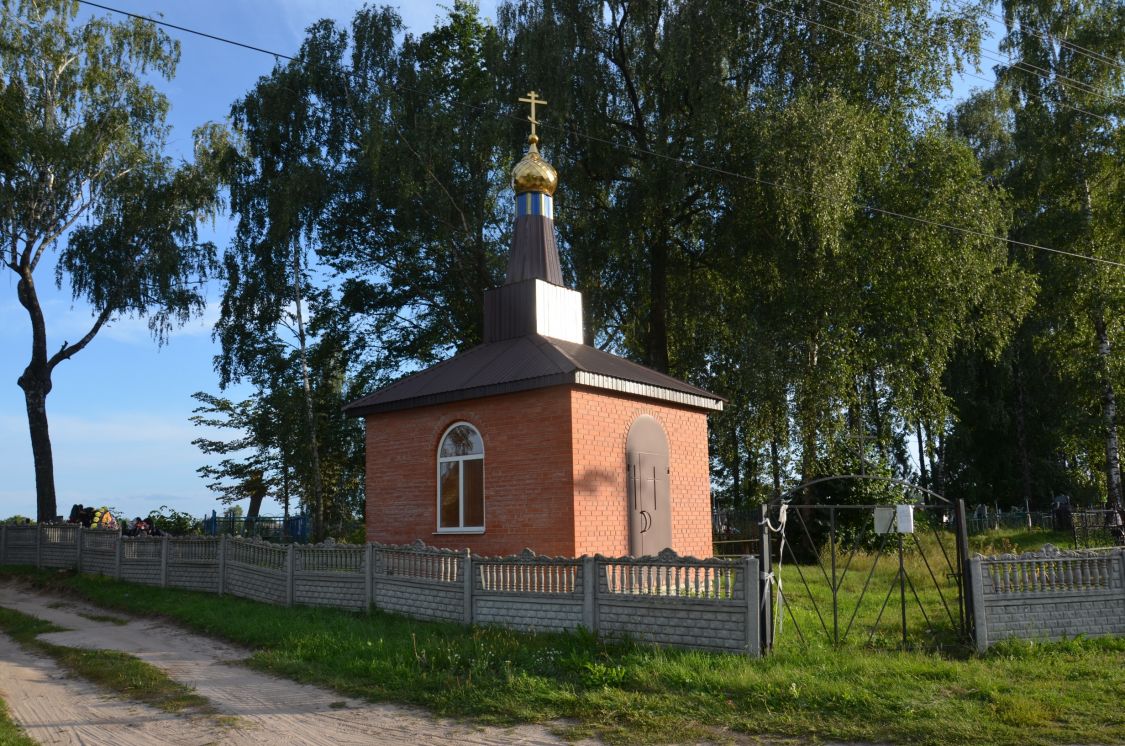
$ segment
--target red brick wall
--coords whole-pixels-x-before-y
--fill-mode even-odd
[[[468,547],[475,553],[489,556],[513,554],[528,546],[542,554],[568,556],[599,553],[616,557],[629,553],[625,445],[630,425],[643,413],[661,422],[669,441],[673,547],[680,554],[711,557],[710,487],[705,413],[591,389],[559,386],[366,417],[366,500],[368,541],[403,544],[419,539],[431,545],[458,549]],[[437,534],[436,468],[438,442],[450,425],[461,420],[470,423],[480,431],[485,446],[485,534]]]
[[[433,546],[471,549],[474,553],[491,556],[517,553],[527,546],[542,554],[574,556],[574,537],[569,390],[562,386],[530,391],[367,416],[366,423],[366,507],[368,541],[402,544],[420,539]],[[436,534],[437,516],[436,475],[438,442],[449,426],[458,421],[470,422],[481,433],[485,451],[485,534]]]
[[[678,553],[702,558],[712,556],[710,485],[706,413],[593,389],[575,388],[572,394],[572,407],[574,451],[574,480],[575,552],[616,556],[628,554],[629,546],[625,446],[630,426],[641,414],[648,414],[660,422],[668,438],[673,547]]]

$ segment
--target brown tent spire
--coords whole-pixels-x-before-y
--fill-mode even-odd
[[[503,286],[485,291],[484,339],[487,343],[535,335],[582,344],[584,340],[581,294],[564,286],[554,232],[553,197],[558,182],[556,170],[540,156],[537,146],[535,107],[545,102],[533,91],[519,101],[531,104],[531,133],[527,152],[512,170],[512,182],[516,197],[516,217],[506,279]]]
[[[531,104],[531,113],[528,119],[531,123],[528,151],[512,170],[512,182],[516,197],[516,218],[506,280],[507,285],[530,279],[540,279],[562,287],[563,281],[554,231],[553,212],[553,196],[558,183],[556,170],[540,156],[537,146],[539,139],[536,132],[535,108],[547,102],[537,97],[535,90],[518,100]]]

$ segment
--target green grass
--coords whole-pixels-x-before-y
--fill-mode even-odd
[[[951,657],[927,652],[887,652],[858,647],[841,650],[822,644],[788,648],[762,659],[607,642],[587,634],[527,635],[499,629],[421,622],[378,612],[368,615],[325,609],[275,607],[241,599],[137,586],[107,579],[22,571],[19,576],[37,584],[67,591],[112,609],[162,617],[254,649],[251,666],[300,681],[318,684],[355,697],[422,705],[441,715],[476,718],[489,723],[567,721],[568,736],[597,735],[615,744],[693,741],[740,733],[792,737],[805,741],[823,739],[922,744],[998,744],[1111,743],[1125,741],[1125,713],[1119,698],[1125,687],[1125,640],[1088,640],[1048,645],[1007,643],[982,656]]]
[[[1072,550],[1074,546],[1074,538],[1072,533],[1038,528],[1030,530],[1024,529],[1011,529],[1003,528],[969,536],[970,552],[990,556],[1008,553],[1019,553],[1038,550],[1049,543],[1062,550]]]
[[[823,548],[818,563],[807,559],[795,564],[793,552],[787,550],[779,573],[775,559],[774,572],[783,580],[786,604],[781,615],[780,634],[774,644],[781,649],[838,639],[844,647],[902,647],[902,595],[906,601],[906,647],[942,648],[953,654],[968,654],[958,636],[960,621],[954,535],[947,531],[937,535],[921,521],[916,534],[904,536],[903,567],[906,579],[900,585],[896,535],[887,535],[883,552],[863,551],[852,554],[853,543],[846,541],[838,548],[836,560],[837,618],[833,619],[831,554]],[[1037,550],[1048,543],[1066,549],[1069,534],[1041,529],[1026,530],[1002,529],[970,537],[970,552],[991,555]],[[799,558],[811,555],[804,533],[792,529],[790,537]]]
[[[23,729],[11,719],[7,709],[6,703],[0,698],[0,744],[7,746],[34,746],[37,742],[27,736]]]
[[[193,689],[171,679],[162,670],[126,653],[115,651],[78,649],[47,643],[38,639],[38,635],[65,630],[56,625],[10,609],[0,607],[0,629],[25,648],[51,657],[64,669],[126,699],[146,704],[170,713],[211,714],[214,710],[207,699],[194,693]]]

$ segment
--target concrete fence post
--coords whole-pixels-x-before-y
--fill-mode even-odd
[[[163,589],[167,587],[168,568],[169,556],[168,558],[169,540],[168,534],[164,534],[161,538],[161,556],[160,579],[160,585]]]
[[[470,550],[466,549],[462,561],[463,589],[464,613],[464,623],[470,626],[473,622],[473,595],[475,582],[473,557]]]
[[[37,524],[36,537],[36,565],[37,569],[42,569],[42,558],[43,534],[44,524],[40,523]]]
[[[747,654],[753,657],[759,657],[761,653],[761,642],[759,625],[760,621],[759,607],[760,595],[760,588],[758,572],[758,559],[752,556],[744,556],[741,576],[746,604],[746,613],[745,630],[747,644],[746,648]],[[731,589],[732,595],[735,589]]]
[[[76,551],[75,558],[76,570],[81,573],[83,569],[82,565],[83,547],[83,535],[84,527],[80,524],[76,524],[75,528],[76,544]]]
[[[596,605],[597,589],[596,566],[595,557],[584,555],[582,559],[581,574],[583,593],[583,624],[591,633],[596,632]]]
[[[289,544],[287,548],[286,563],[286,606],[293,606],[295,593],[295,559],[294,544]]]
[[[970,586],[967,590],[971,595],[974,620],[974,627],[976,648],[979,653],[984,653],[989,645],[987,622],[983,592],[983,570],[980,556],[970,559],[969,567],[970,571]]]
[[[0,564],[7,564],[7,559],[6,555],[7,549],[7,524],[0,524]]]
[[[227,535],[224,533],[219,536],[219,545],[217,551],[217,561],[218,567],[217,576],[218,596],[224,595],[225,589]]]
[[[374,549],[372,543],[366,542],[365,547],[363,563],[365,591],[365,610],[369,613],[374,600],[374,581],[373,577],[374,569]]]
[[[117,533],[115,537],[115,561],[114,578],[120,581],[122,577],[124,538],[121,533]]]
[[[1120,561],[1119,574],[1120,572],[1119,581],[1119,585],[1123,597],[1125,597],[1125,549],[1119,550],[1118,555]]]

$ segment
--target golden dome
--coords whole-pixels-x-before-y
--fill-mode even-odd
[[[527,192],[542,192],[552,197],[558,185],[558,179],[556,170],[540,156],[537,147],[538,137],[533,134],[529,138],[529,146],[528,151],[512,170],[512,184],[516,194]]]

